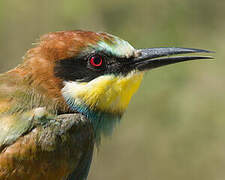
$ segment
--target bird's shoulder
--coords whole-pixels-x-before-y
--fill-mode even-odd
[[[37,85],[33,85],[32,77],[28,74],[20,70],[22,69],[18,67],[10,71],[2,74],[0,74],[0,150],[4,147],[14,142],[17,138],[26,133],[27,133],[38,123],[48,122],[50,118],[51,119],[55,119],[57,115],[57,111],[59,108],[58,101],[52,98],[45,94],[46,90],[41,87]]]
[[[94,144],[94,132],[90,121],[83,115],[78,113],[57,115],[54,103],[53,104],[32,89],[22,84],[20,77],[8,74],[0,75],[0,178],[10,177],[12,179],[20,179],[21,176],[24,180],[32,178],[33,179],[55,179],[55,177],[59,177],[59,179],[65,178],[75,170],[87,155],[92,153]],[[38,168],[41,173],[35,173]]]
[[[23,78],[17,73],[11,72],[13,73],[5,73],[0,75],[0,151],[5,147],[11,144],[24,134],[28,132],[33,128],[34,124],[34,120],[41,120],[48,119],[49,114],[44,106],[40,106],[40,103],[36,103],[33,99],[37,99],[35,94],[29,86],[30,85],[25,85]]]

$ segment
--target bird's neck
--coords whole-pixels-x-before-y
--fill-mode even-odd
[[[87,116],[91,121],[96,132],[96,135],[99,136],[102,134],[106,135],[110,135],[115,125],[119,121],[126,109],[133,95],[138,89],[142,80],[143,73],[137,72],[133,72],[126,76],[104,75],[99,77],[87,83],[73,82],[65,82],[62,91],[62,93],[66,101],[70,108],[83,114]]]
[[[116,125],[117,124],[118,124],[122,116],[122,114],[115,114],[93,110],[89,107],[85,105],[80,105],[74,104],[71,109],[74,111],[81,113],[87,117],[91,122],[95,133],[95,136],[97,144],[99,143],[102,135],[105,136],[110,136],[112,133]]]

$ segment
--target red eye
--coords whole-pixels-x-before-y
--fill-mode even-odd
[[[101,56],[94,56],[90,58],[90,64],[95,67],[99,67],[103,64],[103,60]]]

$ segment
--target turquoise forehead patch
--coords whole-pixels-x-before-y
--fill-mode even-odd
[[[92,45],[90,46],[98,51],[103,51],[111,55],[119,57],[124,57],[128,58],[134,56],[135,54],[135,49],[126,41],[115,36],[110,35],[111,37],[111,39],[109,40],[100,39],[100,40],[96,45]]]

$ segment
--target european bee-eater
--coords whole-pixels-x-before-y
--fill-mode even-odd
[[[128,105],[133,94],[138,90],[144,74],[148,70],[167,65],[180,62],[199,59],[212,59],[208,56],[173,56],[178,54],[193,53],[208,53],[211,51],[187,48],[163,48],[135,49],[127,42],[115,36],[105,33],[98,33],[86,31],[64,31],[60,32],[50,33],[41,37],[39,43],[33,48],[27,51],[22,64],[6,73],[0,75],[0,180],[83,180],[87,178],[88,173],[91,162],[94,145],[98,144],[102,135],[109,135],[112,131],[116,123],[120,120]]]

